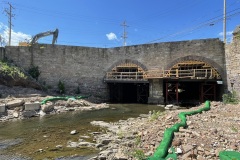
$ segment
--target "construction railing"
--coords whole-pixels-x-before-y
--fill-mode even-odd
[[[219,79],[221,78],[219,74],[217,73],[215,69],[196,69],[180,70],[177,69],[173,70],[150,70],[145,72],[144,74],[144,78],[146,79],[163,78],[182,78],[199,79],[212,79],[214,78]]]
[[[144,77],[143,74],[145,73],[141,72],[107,72],[106,79],[109,80],[144,80],[143,77]]]
[[[221,78],[218,72],[214,69],[196,69],[180,70],[176,69],[174,70],[151,70],[144,72],[107,72],[106,79],[109,80],[142,80],[151,79],[172,78],[180,78],[199,79],[221,79]]]

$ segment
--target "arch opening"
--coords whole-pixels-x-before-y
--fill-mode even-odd
[[[221,76],[217,70],[209,64],[205,62],[196,60],[188,60],[175,63],[169,70],[168,78],[164,79],[163,84],[165,103],[169,104],[170,103],[175,103],[179,104],[183,106],[194,105],[201,103],[207,100],[213,100],[211,101],[221,100],[221,96],[223,91],[223,86],[218,83],[223,81],[222,80]]]
[[[144,79],[144,69],[137,62],[137,64],[132,62],[126,61],[125,62],[115,65],[110,71],[106,73],[106,76],[104,80],[108,85],[109,93],[109,99],[111,103],[147,103],[148,96],[149,92],[149,89],[148,80]]]

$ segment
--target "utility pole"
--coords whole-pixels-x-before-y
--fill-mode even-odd
[[[16,16],[13,14],[12,13],[12,9],[14,9],[10,3],[8,1],[9,9],[5,9],[4,11],[5,11],[8,17],[9,31],[9,39],[8,44],[10,47],[11,43],[11,37],[12,23],[12,17]]]
[[[128,24],[127,26],[126,21],[124,21],[123,24],[120,25],[123,26],[123,35],[121,36],[123,39],[123,46],[126,46],[126,42],[127,36],[126,27],[128,27]]]
[[[224,9],[223,13],[224,11],[223,16],[223,40],[226,45],[226,0],[224,0]]]
[[[2,47],[2,36],[0,34],[0,47]]]

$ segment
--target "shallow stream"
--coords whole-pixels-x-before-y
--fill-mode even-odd
[[[92,140],[92,132],[100,132],[104,129],[90,125],[90,121],[97,121],[115,122],[121,119],[122,120],[132,117],[137,117],[141,114],[146,114],[150,111],[164,111],[163,108],[156,105],[132,104],[111,104],[109,109],[81,112],[80,111],[70,112],[53,115],[48,115],[43,117],[39,117],[11,122],[0,123],[0,157],[4,155],[21,155],[25,157],[30,157],[34,159],[56,159],[56,157],[62,157],[77,156],[77,158],[70,158],[73,159],[87,159],[87,156],[95,155],[98,151],[93,149],[85,148],[72,148],[66,147],[68,142],[68,141],[77,142],[80,138],[85,140],[91,142]],[[14,144],[15,140],[18,144],[8,147],[7,146],[6,140],[10,140]],[[69,133],[73,130],[77,130],[78,134],[72,135]],[[57,148],[56,145],[62,145],[62,148]],[[81,136],[85,136],[83,139]],[[3,148],[7,147],[7,149]]]

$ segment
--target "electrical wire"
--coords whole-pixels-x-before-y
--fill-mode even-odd
[[[169,37],[173,37],[184,33],[188,33],[201,28],[206,27],[204,26],[209,26],[214,25],[214,24],[223,20],[223,18],[221,18],[215,19],[218,17],[214,18],[213,18],[204,23],[202,23],[197,26],[191,27],[193,28],[188,28],[184,30],[171,34],[167,35],[157,39],[147,42],[147,43],[151,43],[164,39]],[[226,18],[234,17],[235,16],[240,14],[240,12],[235,12],[237,13],[232,13],[231,15],[227,15]],[[238,10],[240,9],[235,9]]]
[[[56,16],[61,17],[61,19],[75,20],[77,19],[86,22],[101,21],[101,23],[105,23],[109,24],[118,25],[119,27],[119,21],[122,21],[120,20],[116,20],[105,18],[98,17],[94,17],[79,15],[74,15],[73,13],[56,11],[51,11],[44,9],[33,7],[29,7],[21,4],[13,3],[17,6],[16,8],[26,12],[30,11],[31,13],[34,12],[42,15],[46,15],[55,17]],[[164,36],[160,38],[149,42],[149,43],[157,41],[171,37],[174,37],[185,34],[189,34],[190,32],[195,31],[209,25],[215,24],[221,21],[223,19],[218,17],[221,17],[219,16],[212,19],[206,21],[194,27],[188,28],[178,32]],[[197,5],[201,1],[194,1],[194,3],[190,3],[186,6],[182,5],[172,8],[169,8],[163,12],[159,14],[150,15],[150,18],[156,19],[156,17],[163,16],[169,16],[170,13],[177,9],[181,11],[183,9]],[[80,34],[84,33],[89,36],[91,35],[87,33],[91,33],[92,37],[93,35],[102,34],[106,35],[106,32],[102,30],[94,31],[94,33],[88,28],[85,30],[80,30],[77,28],[73,29],[72,27],[71,31],[62,31],[61,33],[65,35],[72,34]],[[133,23],[129,26],[133,27],[136,26],[138,29],[145,30],[149,32],[153,32],[153,29],[157,31],[158,27],[152,26],[145,26],[141,24],[141,25],[142,26],[133,25],[145,20],[147,18],[138,18],[140,19],[135,19],[135,21],[129,21]],[[233,3],[232,3],[228,6],[232,6],[239,2],[239,0],[238,0]],[[88,25],[91,26],[91,24]],[[236,9],[237,10],[240,8]]]

